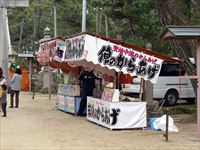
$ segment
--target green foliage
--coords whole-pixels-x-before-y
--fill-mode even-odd
[[[122,40],[130,43],[145,47],[146,43],[150,42],[153,46],[153,50],[163,53],[169,53],[170,49],[168,46],[167,42],[160,39],[160,35],[163,29],[159,23],[159,21],[157,13],[158,13],[154,5],[153,1],[147,0],[87,0],[87,31],[92,33],[96,33],[96,12],[95,8],[98,7],[100,8],[100,35],[106,35],[106,32],[105,23],[106,25],[105,16],[109,17],[108,18],[108,32],[110,37],[115,38],[118,34],[122,35]],[[17,51],[18,49],[20,31],[22,19],[24,19],[24,24],[22,40],[22,50],[31,50],[34,26],[35,8],[38,5],[41,9],[40,31],[39,38],[43,38],[43,30],[47,25],[51,30],[51,34],[53,37],[53,30],[54,24],[53,20],[54,14],[53,15],[54,5],[57,9],[57,32],[58,36],[62,36],[66,37],[81,32],[82,4],[81,0],[77,1],[71,0],[41,0],[41,4],[36,4],[34,0],[30,0],[30,7],[26,8],[17,8],[8,10],[9,24],[10,26],[11,40],[14,50]],[[183,10],[182,12],[191,19],[191,24],[200,24],[200,1],[181,0],[177,0],[174,4],[179,6]]]

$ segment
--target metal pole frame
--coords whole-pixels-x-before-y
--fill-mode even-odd
[[[199,68],[200,64],[200,38],[198,38],[197,41],[196,57],[196,59],[197,63],[196,61],[197,71],[197,132],[198,140],[200,140],[200,66]]]

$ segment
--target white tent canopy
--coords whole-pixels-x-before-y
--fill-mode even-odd
[[[156,83],[158,75],[159,75],[163,60],[159,58],[138,51],[133,49],[128,48],[94,36],[87,34],[83,34],[85,35],[80,35],[72,38],[66,39],[66,55],[68,56],[64,61],[78,66],[87,67],[101,72],[107,74],[112,74],[116,71],[117,72],[122,72],[125,74],[129,74],[132,76],[137,76],[146,80],[150,80],[152,83]]]
[[[38,56],[38,61],[42,63],[44,59],[46,63],[53,61],[62,62],[66,62],[68,67],[80,66],[101,72],[108,75],[114,76],[116,72],[122,72],[125,74],[129,74],[132,76],[136,76],[145,80],[149,80],[153,83],[156,83],[158,77],[162,66],[163,61],[180,61],[171,57],[160,54],[156,52],[152,52],[140,47],[108,38],[97,36],[87,33],[83,33],[83,34],[68,38],[64,42],[63,38],[55,38],[40,44],[40,48]]]

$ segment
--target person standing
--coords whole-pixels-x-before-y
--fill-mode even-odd
[[[12,78],[10,82],[10,89],[11,87],[10,95],[10,99],[11,99],[9,108],[13,108],[14,104],[13,106],[13,99],[15,94],[15,108],[18,108],[19,104],[19,95],[21,88],[22,77],[21,74],[22,73],[20,68],[17,68],[15,73],[14,73]]]
[[[3,76],[3,70],[0,66],[0,86],[1,90],[0,88],[1,91],[0,91],[2,95],[2,91],[3,91],[1,87],[1,85],[6,84],[6,81],[4,77]],[[0,113],[2,111],[1,104],[1,97],[0,100]]]
[[[6,117],[7,115],[6,109],[7,105],[7,91],[6,93],[7,88],[6,84],[2,84],[4,85],[1,85],[1,91],[2,89],[1,93],[2,91],[1,95],[0,93],[1,105],[3,113],[2,117]]]
[[[79,80],[83,82],[80,83],[82,84],[81,95],[81,101],[79,109],[77,113],[78,116],[85,116],[86,114],[84,112],[86,108],[87,102],[87,96],[93,96],[93,90],[95,87],[95,79],[98,79],[93,72],[94,71],[88,70],[90,69],[86,69],[84,70],[80,73]]]

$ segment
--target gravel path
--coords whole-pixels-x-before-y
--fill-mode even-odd
[[[118,150],[132,149],[165,150],[167,149],[172,150],[200,150],[200,142],[197,141],[196,128],[196,124],[178,124],[179,133],[169,133],[169,142],[166,142],[162,132],[158,131],[144,130],[120,130],[112,131],[91,122],[87,121],[85,117],[77,117],[70,114],[55,110],[55,101],[56,97],[54,94],[51,101],[48,100],[48,95],[37,94],[34,101],[31,99],[31,95],[27,93],[21,93],[20,98],[20,105],[18,109],[14,108],[8,108],[8,118],[1,118],[0,123],[0,139],[1,141],[0,150],[74,150],[82,149],[97,150],[105,150],[103,149]]]

